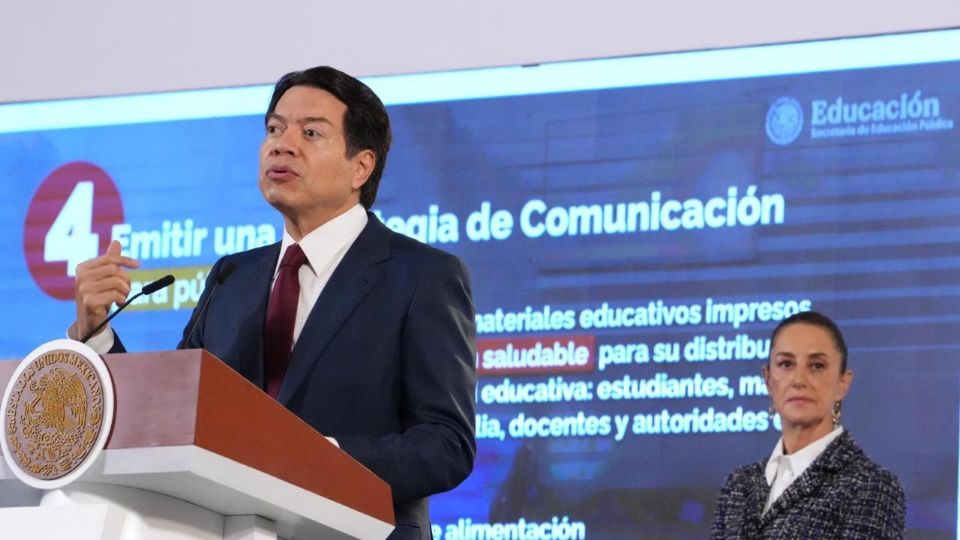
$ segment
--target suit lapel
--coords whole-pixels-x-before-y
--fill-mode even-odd
[[[762,516],[761,525],[764,526],[776,518],[782,513],[792,508],[796,508],[803,504],[803,500],[817,495],[818,491],[822,489],[829,477],[844,466],[844,462],[850,458],[847,449],[848,432],[844,431],[841,435],[828,446],[824,451],[781,495],[774,503],[768,512]]]
[[[764,507],[768,498],[771,487],[766,483],[765,472],[765,468],[766,462],[762,462],[757,467],[752,476],[752,481],[753,485],[750,491],[751,498],[747,503],[749,506],[751,519],[754,526],[760,523]]]
[[[792,508],[796,508],[801,505],[803,500],[815,494],[822,484],[823,476],[826,473],[820,468],[812,465],[791,484],[771,506],[768,512],[762,516],[762,524],[765,524],[776,519],[780,514]]]
[[[312,370],[330,342],[335,336],[351,313],[372,288],[383,278],[383,272],[378,268],[377,263],[390,257],[389,238],[391,233],[375,216],[368,214],[368,222],[361,234],[349,249],[325,286],[307,320],[292,353],[291,359],[278,396],[278,401],[283,404],[287,403]]]

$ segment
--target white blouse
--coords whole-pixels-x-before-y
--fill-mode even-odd
[[[765,470],[766,483],[772,487],[763,510],[764,514],[782,494],[825,450],[843,431],[843,427],[839,425],[836,429],[800,450],[790,455],[783,454],[783,437],[779,439],[767,463]]]

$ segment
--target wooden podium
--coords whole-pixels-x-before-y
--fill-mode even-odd
[[[247,380],[205,350],[104,355],[114,383],[116,410],[112,431],[102,454],[82,477],[62,489],[44,493],[39,507],[0,508],[5,537],[51,538],[68,529],[70,538],[82,538],[87,526],[96,539],[121,538],[127,535],[150,538],[227,538],[234,540],[342,538],[383,539],[393,530],[394,518],[389,486]],[[4,464],[0,473],[0,495],[23,494],[28,505],[41,496],[32,496]],[[0,362],[0,389],[6,386],[18,362]],[[22,536],[12,533],[20,523],[29,534]]]

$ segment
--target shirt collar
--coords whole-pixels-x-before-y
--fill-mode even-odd
[[[319,269],[324,267],[335,255],[353,242],[360,234],[368,222],[368,218],[366,212],[362,206],[358,204],[347,211],[310,232],[301,239],[299,243],[307,258],[311,270],[315,275]],[[277,267],[287,248],[295,242],[285,227]]]
[[[826,449],[843,431],[843,427],[839,426],[832,431],[800,450],[790,455],[783,455],[783,441],[782,436],[777,442],[765,467],[765,477],[768,485],[772,485],[776,477],[778,470],[782,463],[793,471],[795,477],[799,477]]]

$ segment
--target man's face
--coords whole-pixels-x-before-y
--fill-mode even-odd
[[[359,200],[359,191],[372,170],[375,159],[371,150],[362,150],[352,157],[347,157],[343,123],[346,105],[327,91],[307,86],[294,86],[283,94],[266,123],[266,135],[260,150],[259,186],[264,198],[284,215],[292,234],[302,236],[357,204]]]
[[[828,431],[832,426],[832,415],[834,403],[841,400],[847,393],[852,377],[852,372],[841,373],[841,357],[831,334],[824,328],[810,324],[796,323],[782,328],[772,346],[770,364],[762,369],[769,393],[786,429],[790,427],[817,428],[821,431]]]

